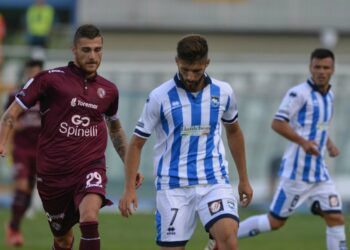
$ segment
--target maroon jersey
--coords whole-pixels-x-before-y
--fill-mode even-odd
[[[38,101],[40,102],[41,118],[41,130],[39,140],[37,159],[37,168],[38,182],[42,181],[47,185],[55,187],[67,187],[73,185],[77,182],[77,177],[89,171],[91,167],[97,167],[105,168],[105,151],[107,143],[107,129],[104,116],[116,117],[118,106],[118,91],[116,86],[109,81],[98,75],[93,78],[85,79],[83,72],[71,62],[67,66],[41,72],[33,79],[27,82],[22,91],[17,94],[16,101],[24,108],[30,108]]]
[[[39,103],[31,108],[26,112],[22,113],[18,118],[16,122],[16,128],[14,132],[13,139],[13,155],[24,154],[36,154],[36,149],[41,123],[41,118],[40,116]],[[15,99],[15,93],[13,93],[9,96],[6,108],[10,106],[10,105]]]

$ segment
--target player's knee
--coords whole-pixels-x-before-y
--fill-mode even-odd
[[[80,214],[80,222],[85,222],[98,221],[98,215],[96,211],[91,210],[87,210]]]
[[[84,207],[84,209],[80,209],[80,222],[85,222],[98,221],[98,216],[99,210],[98,208],[90,207]]]
[[[224,249],[231,249],[235,250],[238,249],[238,243],[237,238],[234,234],[230,233],[226,233],[222,234],[216,239],[217,243],[219,249],[223,248]]]
[[[332,226],[343,225],[345,224],[345,220],[343,214],[341,213],[324,213],[324,218],[328,226]]]
[[[62,248],[66,249],[70,249],[72,246],[74,238],[73,234],[67,234],[67,235],[59,237],[55,237],[54,239],[56,243],[57,244]]]
[[[287,220],[283,220],[275,218],[270,215],[269,217],[270,227],[271,225],[271,230],[277,230],[285,225],[286,221]]]

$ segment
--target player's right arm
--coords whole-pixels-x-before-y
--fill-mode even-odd
[[[272,122],[271,126],[273,130],[285,138],[301,146],[305,152],[313,155],[317,156],[320,154],[317,143],[314,141],[310,141],[305,139],[301,136],[296,133],[290,126],[288,122],[283,120],[274,119]]]
[[[7,141],[8,141],[9,135],[11,134],[15,127],[16,121],[18,117],[24,110],[15,100],[4,113],[1,118],[0,123],[0,154],[1,156],[5,156],[6,154],[5,150]]]
[[[119,209],[123,217],[127,217],[132,215],[133,210],[137,208],[138,204],[137,201],[136,188],[136,179],[140,163],[142,149],[146,141],[146,139],[136,136],[138,135],[133,135],[133,136],[128,147],[125,159],[125,181],[124,192],[119,202]],[[131,204],[134,206],[132,210]]]
[[[310,141],[306,139],[301,136],[292,128],[290,124],[290,120],[298,114],[301,108],[305,105],[306,101],[302,91],[304,90],[297,86],[296,87],[289,89],[283,98],[278,110],[275,115],[271,125],[272,129],[279,134],[290,141],[295,143],[301,146],[306,153],[311,154],[317,156],[320,154],[317,143],[314,141]]]

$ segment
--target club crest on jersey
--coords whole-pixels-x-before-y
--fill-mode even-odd
[[[104,89],[102,88],[98,88],[97,91],[97,95],[100,97],[98,98],[102,98],[101,99],[105,97],[106,93]]]
[[[211,215],[213,215],[219,212],[224,210],[222,200],[220,199],[221,200],[217,200],[209,202],[208,205],[209,211]]]
[[[219,97],[217,96],[212,96],[211,99],[211,105],[214,107],[218,107],[220,103],[219,101]]]

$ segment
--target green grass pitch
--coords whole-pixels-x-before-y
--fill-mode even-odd
[[[239,240],[240,250],[251,250],[255,249],[264,250],[296,250],[315,250],[326,249],[325,240],[325,225],[322,219],[315,216],[296,214],[290,218],[285,227],[278,231],[260,235],[256,237]],[[100,231],[102,246],[102,250],[148,250],[159,249],[154,242],[155,234],[154,218],[152,214],[136,214],[128,219],[123,218],[118,214],[104,213],[100,215]],[[27,250],[45,250],[50,249],[52,239],[44,213],[38,213],[31,219],[25,219],[22,226],[25,239],[25,245],[20,249]],[[187,250],[202,250],[207,242],[207,235],[199,222],[197,228],[192,238],[187,245]],[[5,250],[9,250],[14,248],[9,248],[4,245],[4,228],[3,226],[9,215],[9,210],[0,210],[0,220],[2,224],[0,228],[0,232],[2,239],[0,242],[0,249]],[[75,226],[75,245],[74,249],[78,249],[79,235],[78,226]],[[240,209],[241,220],[257,212],[248,212]],[[347,225],[347,235],[349,240],[349,233],[350,229]],[[350,216],[347,216],[345,221],[349,221]]]

